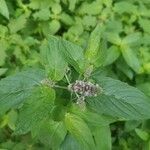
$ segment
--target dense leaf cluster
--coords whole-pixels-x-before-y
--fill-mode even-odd
[[[150,42],[150,21],[149,0],[144,0],[140,1],[136,0],[124,0],[120,1],[116,0],[60,0],[31,0],[27,1],[23,0],[0,0],[0,77],[2,77],[0,81],[0,148],[17,150],[30,149],[38,149],[84,150],[130,149],[149,149],[150,135],[149,121],[150,117],[150,52],[149,48]],[[77,80],[86,81],[94,84],[98,84],[102,91],[97,96],[83,97],[77,93],[73,93],[66,88]],[[121,80],[129,83],[128,84],[120,81]]]

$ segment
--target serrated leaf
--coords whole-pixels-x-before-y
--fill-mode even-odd
[[[74,106],[71,111],[73,114],[77,115],[83,119],[87,124],[93,128],[96,127],[106,126],[115,121],[116,121],[115,119],[109,116],[101,115],[94,112],[92,112],[88,110],[80,111],[82,110],[78,107],[76,107]]]
[[[11,33],[15,33],[19,31],[25,27],[27,20],[27,16],[24,14],[23,14],[18,17],[18,18],[10,20],[10,21],[8,25],[9,29]]]
[[[61,44],[62,48],[61,50],[64,57],[68,63],[72,66],[80,73],[84,71],[85,67],[84,64],[85,66],[84,62],[85,64],[84,60],[85,62],[84,58],[83,49],[79,46],[75,44],[65,40],[61,40]]]
[[[92,135],[90,130],[86,123],[79,117],[78,116],[73,114],[67,113],[65,117],[65,124],[67,129],[73,137],[75,137],[80,144],[83,145],[84,148],[88,150],[92,149],[96,148],[95,147]]]
[[[52,120],[47,120],[46,122],[42,122],[41,124],[36,126],[32,129],[32,133],[33,137],[38,139],[46,146],[53,149],[59,149],[60,146],[63,141],[64,140],[67,133],[67,131],[63,123],[64,122],[55,122]]]
[[[88,60],[90,64],[95,64],[95,62],[99,56],[100,54],[101,49],[100,48],[101,42],[100,44],[101,39],[101,35],[103,30],[102,26],[99,24],[98,24],[91,34],[90,37],[90,38],[88,42],[88,44],[85,55],[86,59]]]
[[[30,97],[29,97],[27,101],[23,106],[20,111],[19,116],[16,127],[15,134],[24,134],[32,130],[32,128],[33,128],[42,122],[47,121],[48,118],[49,120],[54,103],[55,95],[55,91],[52,89],[48,87],[37,87],[32,93]]]
[[[135,52],[130,48],[131,47],[126,46],[125,47],[121,49],[122,54],[127,64],[137,73],[141,72],[140,71],[140,67],[141,67],[138,59]]]
[[[56,80],[57,81],[61,80],[64,76],[65,72],[66,72],[67,64],[62,55],[61,54],[61,48],[62,48],[60,44],[61,44],[60,40],[54,37],[50,36],[47,40],[44,41],[40,49],[41,49],[40,52],[41,50],[42,61],[48,73],[48,74],[52,80]]]
[[[136,5],[133,4],[125,1],[123,1],[115,3],[114,8],[115,12],[120,13],[118,14],[126,13],[124,12],[129,13],[136,13],[137,12],[137,8]]]
[[[46,9],[42,9],[38,11],[33,14],[33,17],[38,20],[45,20],[43,21],[49,20],[50,16],[50,11],[47,7]]]
[[[33,9],[43,9],[48,8],[54,3],[52,1],[46,0],[43,1],[39,0],[30,0],[29,7]]]
[[[8,19],[9,19],[9,11],[5,0],[0,0],[0,13],[5,17]]]
[[[31,94],[33,88],[40,85],[40,81],[45,78],[45,73],[43,70],[37,69],[32,69],[28,71],[24,71],[16,74],[17,75],[10,76],[1,80],[0,83],[0,114],[4,114],[7,110],[13,107],[17,107],[19,104],[24,102]]]
[[[100,1],[94,1],[90,3],[86,2],[82,3],[83,4],[79,7],[78,12],[80,15],[88,14],[91,15],[96,15],[100,13],[102,9],[102,5]]]
[[[92,132],[95,140],[96,145],[96,149],[99,150],[110,150],[112,149],[111,138],[111,134],[110,127],[108,126],[104,126],[102,127],[98,127],[92,130],[94,131]]]
[[[147,97],[140,91],[139,90],[124,83],[120,81],[105,77],[93,77],[96,81],[102,88],[103,89],[103,93],[96,97],[87,99],[88,106],[95,111],[99,113],[121,118],[121,119],[130,120],[135,120],[146,119],[150,118],[150,102],[149,102]]]

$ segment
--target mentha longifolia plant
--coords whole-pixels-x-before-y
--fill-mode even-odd
[[[18,111],[17,119],[15,123],[15,127],[11,128],[15,135],[23,135],[31,132],[33,139],[38,140],[51,149],[69,150],[73,149],[84,150],[82,149],[90,150],[111,149],[111,144],[110,123],[120,121],[150,119],[150,104],[147,97],[139,90],[129,85],[118,80],[107,77],[101,72],[105,58],[105,44],[101,36],[102,31],[100,30],[100,26],[98,25],[91,35],[87,47],[83,50],[81,47],[63,39],[51,36],[43,41],[40,48],[40,63],[39,68],[34,67],[5,78],[0,81],[0,115],[2,116],[11,110]]]

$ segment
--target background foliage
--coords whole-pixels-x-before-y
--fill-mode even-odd
[[[59,36],[72,42],[77,45],[72,45],[72,52],[68,49],[67,54],[72,58],[66,61],[73,65],[75,69],[82,72],[83,68],[81,57],[82,55],[82,50],[78,45],[87,50],[85,53],[86,60],[98,68],[103,67],[100,71],[103,76],[107,76],[127,82],[129,84],[138,88],[150,98],[150,19],[150,1],[148,0],[91,0],[40,0],[0,0],[0,77],[3,78],[14,73],[32,66],[39,67],[43,64],[51,77],[57,82],[63,78],[67,64],[59,54],[57,46],[55,50],[49,51],[52,61],[45,59],[42,63],[40,57],[46,58],[46,53],[41,50],[47,49],[47,41],[45,40],[50,34]],[[28,149],[45,149],[48,145],[48,137],[47,132],[52,133],[56,127],[65,132],[55,133],[55,136],[62,135],[58,141],[54,140],[52,144],[60,143],[66,132],[62,124],[53,123],[50,129],[47,123],[40,127],[44,128],[45,132],[36,135],[38,129],[35,128],[32,134],[40,137],[31,138],[31,134],[26,134],[22,136],[12,134],[16,128],[15,124],[18,117],[18,113],[14,108],[0,117],[0,148],[17,150]],[[126,150],[131,149],[140,149],[150,150],[150,120],[134,121],[135,117],[140,117],[145,120],[147,117],[140,116],[127,112],[117,112],[110,110],[108,114],[113,114],[119,116],[127,117],[126,113],[131,114],[130,121],[121,121],[111,124],[112,149],[122,149]],[[69,124],[75,124],[74,129],[80,127],[86,129],[81,131],[83,136],[78,139],[84,139],[88,134],[88,129],[85,123],[76,115],[72,115],[68,114],[65,121],[70,131],[75,130],[70,128]],[[41,104],[39,97],[50,96],[52,104],[55,97],[55,93],[52,89],[49,94],[45,88],[40,94],[31,98],[37,100],[28,102],[37,107],[27,108],[34,113]],[[95,136],[104,135],[98,139],[103,138],[106,143],[107,147],[102,147],[102,149],[110,149],[110,134],[109,127],[105,126],[99,130],[94,129]],[[22,113],[25,122],[21,122],[18,126],[22,126],[26,124],[24,130],[20,130],[17,126],[17,132],[25,133],[30,130],[29,127],[32,123],[27,124],[29,111],[23,108]],[[72,140],[75,148],[80,149],[72,136],[68,134],[63,144],[62,149],[70,149]],[[42,72],[38,73],[36,70],[29,75],[39,81],[43,76]],[[112,83],[107,79],[104,81],[99,80],[97,76],[98,72],[95,72],[94,78],[107,88],[107,82]],[[30,88],[37,83],[32,80],[22,78],[31,84],[24,88]],[[0,115],[11,107],[7,104],[0,109]],[[55,46],[58,41],[54,38],[51,38],[49,45]],[[116,86],[116,95],[118,99],[125,97],[122,95],[117,95],[118,90]],[[13,81],[7,88],[13,89],[14,83]],[[107,96],[112,93],[106,90],[107,94],[103,96],[103,100]],[[98,105],[98,101],[96,105],[91,104],[95,110]],[[145,111],[140,104],[139,111]],[[33,114],[35,115],[42,118],[42,114]],[[55,63],[55,57],[61,65]],[[130,88],[131,93],[134,93],[134,89]],[[71,46],[65,40],[65,45]],[[21,88],[16,81],[15,85]],[[40,112],[47,113],[45,109]],[[45,101],[42,104],[46,104],[46,99],[42,99]],[[103,141],[98,141],[102,146]],[[115,83],[120,86],[121,83]],[[30,92],[28,90],[26,97]],[[56,68],[52,67],[57,64]],[[37,73],[39,76],[34,77]],[[21,78],[19,75],[16,79]],[[98,49],[101,49],[100,54]],[[75,53],[78,49],[78,54]],[[150,114],[147,111],[147,116]],[[87,114],[92,117],[92,114]],[[2,83],[0,87],[3,88]],[[87,144],[91,139],[89,138]],[[98,130],[99,134],[97,135]]]

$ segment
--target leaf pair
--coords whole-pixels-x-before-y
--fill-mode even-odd
[[[41,51],[42,61],[48,73],[49,77],[53,80],[57,81],[61,80],[64,76],[66,72],[68,65],[69,64],[75,68],[79,73],[83,70],[84,64],[83,49],[78,46],[74,44],[69,42],[62,39],[51,36],[48,38],[49,39],[44,41],[41,47]]]

